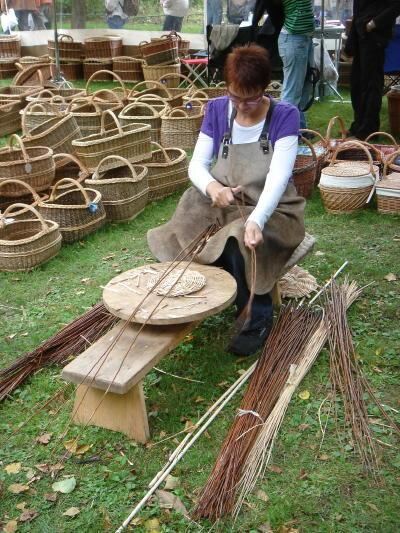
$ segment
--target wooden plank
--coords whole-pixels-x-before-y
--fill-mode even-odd
[[[144,396],[142,386],[142,381],[136,385],[128,392],[122,395],[118,394],[108,393],[104,396],[104,392],[99,390],[82,385],[78,386],[76,392],[73,421],[78,424],[89,424],[124,433],[130,438],[136,441],[143,443],[147,442],[150,436]]]
[[[110,386],[109,391],[118,394],[125,394],[145,376],[159,361],[165,355],[175,348],[181,341],[198,323],[190,323],[166,326],[145,326],[137,337],[137,333],[142,326],[138,324],[129,323],[121,322],[79,356],[68,364],[62,371],[62,378],[77,384],[84,384],[97,389],[106,390]],[[126,326],[117,340],[117,337],[126,324]]]

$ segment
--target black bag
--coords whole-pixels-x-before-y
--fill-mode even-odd
[[[310,108],[314,101],[315,97],[316,87],[320,79],[320,72],[318,68],[317,67],[313,67],[309,65],[307,70],[306,79],[308,79],[312,84],[312,94],[309,100],[302,110],[301,108],[300,111],[304,112],[308,110]]]
[[[135,16],[138,14],[139,8],[139,0],[123,0],[122,10],[123,10],[126,15],[131,16]]]

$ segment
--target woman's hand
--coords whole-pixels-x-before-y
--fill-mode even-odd
[[[208,195],[211,199],[213,206],[221,208],[227,207],[234,203],[234,194],[235,194],[241,191],[241,186],[231,188],[223,186],[223,185],[216,181],[212,181],[207,187],[206,191]]]
[[[252,221],[246,223],[244,236],[244,240],[245,246],[251,249],[254,249],[263,242],[263,237],[262,232],[258,224]]]

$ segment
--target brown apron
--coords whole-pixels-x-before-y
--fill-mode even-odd
[[[259,142],[243,144],[231,144],[231,133],[235,114],[232,113],[229,130],[224,136],[216,163],[211,172],[212,176],[223,185],[231,187],[241,186],[243,193],[240,199],[241,207],[234,205],[224,208],[212,207],[210,199],[193,186],[187,189],[181,198],[174,214],[169,222],[148,232],[147,239],[151,252],[160,261],[171,261],[204,230],[217,221],[222,227],[216,234],[212,236],[194,260],[200,264],[213,264],[223,252],[227,240],[231,237],[236,238],[245,263],[246,279],[249,288],[251,280],[251,254],[244,244],[244,224],[256,204],[263,190],[272,157],[272,148],[269,141],[268,130],[273,107],[271,104]],[[298,196],[293,184],[289,183],[277,207],[265,225],[263,232],[264,242],[256,248],[256,294],[264,294],[270,291],[281,274],[285,264],[304,237],[304,212],[305,200]]]

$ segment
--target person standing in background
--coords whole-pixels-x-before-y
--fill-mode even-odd
[[[160,3],[163,9],[165,17],[163,27],[163,31],[175,31],[179,32],[182,28],[183,19],[186,15],[189,9],[189,0],[160,0]]]
[[[123,10],[123,0],[105,0],[106,18],[107,25],[111,29],[119,29],[123,28],[129,17]]]
[[[207,25],[220,25],[222,21],[223,10],[222,9],[222,0],[207,0]]]
[[[313,42],[312,39],[314,28],[314,18],[312,0],[282,0],[284,16],[283,26],[278,39],[279,54],[282,60],[283,66],[283,83],[281,99],[294,105],[300,110],[300,128],[306,128],[306,119],[304,113],[301,111],[309,101],[312,93],[312,85],[308,75],[309,66],[314,64]]]
[[[349,134],[363,140],[370,134],[380,130],[380,118],[384,81],[384,71],[385,49],[392,36],[393,27],[395,23],[396,17],[400,15],[400,0],[354,0],[353,7],[353,17],[352,24],[345,48],[345,53],[353,59],[350,83],[351,89],[351,98],[354,115],[354,119],[349,130]]]
[[[18,27],[20,31],[30,31],[31,29],[29,23],[29,15],[31,15],[33,22],[33,30],[42,30],[46,29],[43,18],[39,10],[40,4],[40,0],[7,0],[7,8],[9,9],[13,8],[18,20]],[[6,12],[6,1],[1,0],[1,10]]]

